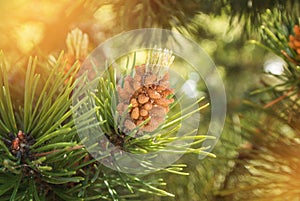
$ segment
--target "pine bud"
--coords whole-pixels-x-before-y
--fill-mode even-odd
[[[298,25],[295,25],[293,31],[294,29],[294,34],[296,35],[290,35],[289,38],[289,44],[290,48],[294,49],[297,53],[299,56],[300,54],[300,29]]]

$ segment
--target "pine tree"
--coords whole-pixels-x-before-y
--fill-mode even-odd
[[[177,0],[163,1],[154,0],[136,1],[118,1],[80,1],[70,4],[66,2],[56,7],[44,1],[51,9],[56,8],[60,16],[66,16],[64,20],[53,15],[51,20],[43,16],[39,18],[42,23],[36,21],[34,14],[23,19],[15,13],[11,18],[6,10],[13,9],[22,12],[31,6],[35,12],[43,7],[31,5],[37,2],[23,2],[23,7],[16,3],[3,3],[0,16],[7,21],[0,24],[1,33],[10,29],[31,42],[29,46],[21,40],[12,45],[8,41],[13,42],[8,34],[0,34],[0,44],[3,51],[0,55],[0,200],[189,200],[298,200],[300,196],[298,180],[299,114],[300,17],[299,1],[245,0],[241,1],[227,0],[217,1],[203,0],[181,1]],[[207,126],[199,127],[199,133],[191,129],[184,136],[178,137],[176,133],[184,121],[200,113],[205,117],[201,124],[209,124],[209,100],[200,98],[189,107],[180,109],[180,97],[175,96],[169,81],[170,73],[161,70],[161,66],[172,68],[173,56],[171,50],[163,51],[157,48],[151,51],[145,51],[146,59],[138,52],[126,55],[113,63],[87,63],[89,53],[100,43],[116,34],[135,29],[152,27],[175,30],[205,46],[219,64],[219,71],[223,70],[228,90],[229,104],[228,118],[222,135],[212,154],[206,152],[201,143],[206,140],[216,140],[211,136],[203,135]],[[250,67],[262,66],[261,60],[249,61],[245,58],[233,59],[230,53],[245,46],[245,38],[256,39],[249,41],[252,51],[243,50],[246,55],[252,54],[256,57],[270,53],[284,60],[283,72],[277,76],[271,73],[260,79],[262,85],[254,83],[255,90],[247,89],[249,94],[243,95],[248,72],[258,77],[257,68]],[[188,153],[177,162],[155,171],[156,165],[149,162],[152,157],[135,159],[129,168],[118,163],[126,153],[139,154],[151,154],[165,149],[169,143],[175,143],[166,153]],[[232,42],[220,42],[218,38],[225,38],[218,31],[221,27],[214,28],[212,20],[224,18],[229,21],[229,33],[237,27],[241,27],[238,38],[227,40]],[[99,78],[84,71],[103,67],[103,75]],[[178,145],[175,141],[190,139],[195,140],[184,146]],[[138,170],[140,163],[147,174],[137,175],[131,173]],[[85,88],[91,80],[97,84],[93,90]],[[36,30],[33,38],[25,35],[28,29]],[[199,154],[210,155],[203,160],[198,159]],[[196,88],[207,92],[200,82]],[[115,64],[122,66],[121,71],[116,71]],[[19,30],[17,24],[23,24]],[[237,71],[241,78],[236,78]],[[54,32],[58,37],[52,37]],[[244,83],[237,84],[242,79]]]

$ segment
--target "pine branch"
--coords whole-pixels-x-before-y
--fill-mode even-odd
[[[234,165],[230,173],[227,175],[222,188],[217,194],[216,200],[269,200],[298,199],[300,195],[299,190],[299,184],[297,180],[299,165],[298,154],[299,144],[298,140],[299,136],[299,74],[297,67],[299,63],[297,53],[297,46],[294,46],[291,40],[291,36],[295,36],[297,41],[297,28],[295,29],[299,23],[299,19],[289,15],[285,16],[278,12],[269,12],[265,17],[261,32],[264,44],[267,49],[286,61],[283,74],[275,75],[270,74],[279,84],[269,84],[264,88],[259,89],[252,93],[261,97],[261,103],[256,103],[249,101],[244,101],[254,109],[251,113],[243,116],[242,129],[242,136],[247,143],[239,150],[239,154],[234,160]]]
[[[49,76],[44,85],[39,78],[39,75],[35,74],[35,69],[37,65],[37,59],[30,59],[28,65],[25,81],[24,102],[23,109],[24,115],[20,115],[22,121],[15,121],[15,115],[20,111],[13,111],[14,106],[9,91],[9,85],[7,72],[5,70],[5,66],[1,65],[1,100],[3,113],[1,112],[2,123],[1,124],[1,164],[3,164],[0,175],[4,178],[11,177],[14,185],[6,184],[1,192],[3,192],[1,196],[3,200],[9,199],[14,200],[25,200],[29,199],[27,191],[31,192],[29,196],[34,196],[36,200],[49,195],[53,193],[51,184],[64,184],[81,181],[83,178],[75,175],[79,169],[72,167],[66,169],[64,165],[61,161],[62,159],[69,163],[78,159],[74,156],[79,149],[69,149],[68,146],[79,146],[75,136],[76,134],[74,125],[71,123],[64,123],[73,115],[69,109],[72,103],[69,97],[75,85],[71,78],[65,85],[64,82],[69,74],[65,75],[57,70],[62,64],[58,62],[57,67],[49,70]],[[76,73],[77,65],[73,65],[70,72]],[[38,93],[37,86],[42,85],[43,89]],[[45,150],[51,153],[45,155]],[[44,155],[39,152],[44,150]],[[29,181],[30,185],[26,186]]]

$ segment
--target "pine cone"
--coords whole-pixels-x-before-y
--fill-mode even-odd
[[[155,64],[154,65],[150,64],[138,66],[135,67],[135,74],[133,77],[129,75],[125,77],[124,82],[124,87],[118,86],[119,102],[117,109],[118,113],[122,115],[127,115],[124,125],[120,125],[125,129],[122,131],[126,133],[131,131],[144,122],[150,117],[149,121],[138,130],[140,131],[151,132],[158,128],[164,121],[165,117],[169,110],[169,105],[173,103],[174,99],[168,97],[172,96],[173,92],[169,85],[169,76],[168,72],[164,72],[163,76],[158,76],[162,74],[159,69],[160,69],[161,65]],[[160,64],[167,66],[171,64],[170,60],[175,59],[169,53],[163,52],[166,53],[162,56],[160,53],[161,59]],[[132,107],[127,114],[125,113],[130,103]],[[167,59],[170,62],[166,62]],[[158,55],[153,55],[157,57]]]
[[[290,35],[289,38],[289,46],[296,51],[299,56],[300,54],[300,29],[298,25],[295,25],[294,28],[294,34],[296,35]]]

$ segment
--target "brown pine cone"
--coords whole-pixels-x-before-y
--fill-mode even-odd
[[[144,132],[151,132],[158,128],[163,123],[168,112],[170,104],[174,102],[174,98],[171,98],[174,92],[169,85],[169,76],[168,72],[161,72],[163,68],[168,68],[172,63],[174,59],[171,51],[160,49],[152,53],[152,56],[148,58],[145,64],[135,67],[135,74],[133,77],[129,75],[124,78],[124,88],[119,85],[117,87],[119,102],[117,106],[117,111],[121,116],[125,115],[125,120],[123,125],[119,125],[119,128],[123,128],[122,132],[127,133],[144,123],[147,119],[149,121],[140,128],[138,133]],[[129,104],[131,107],[129,111],[128,110]]]
[[[174,99],[168,97],[173,94],[173,90],[169,88],[169,83],[167,79],[168,77],[166,72],[162,79],[158,79],[157,75],[150,72],[145,72],[145,66],[143,65],[141,66],[136,66],[135,69],[136,74],[133,78],[130,76],[126,76],[124,80],[124,88],[118,86],[119,103],[117,106],[117,111],[122,115],[127,115],[123,113],[126,112],[128,106],[130,103],[132,107],[124,123],[125,131],[129,132],[141,124],[150,117],[149,122],[141,127],[140,131],[150,132],[156,129],[164,120],[166,115],[169,110],[169,105],[173,103]]]

